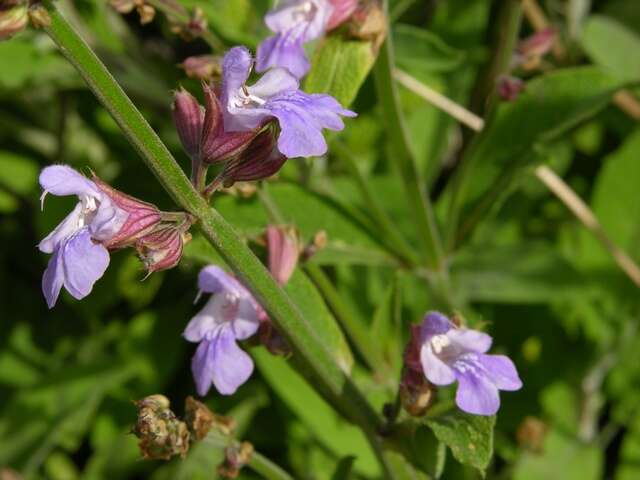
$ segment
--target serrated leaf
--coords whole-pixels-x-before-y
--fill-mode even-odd
[[[493,453],[493,431],[495,424],[495,416],[484,416],[472,415],[459,411],[433,418],[429,418],[425,420],[426,425],[431,428],[437,439],[449,447],[453,455],[460,463],[471,466],[481,471],[485,470],[489,464]]]
[[[326,93],[333,96],[345,107],[349,106],[355,98],[359,89],[370,71],[375,60],[375,56],[370,42],[344,39],[337,34],[324,39],[315,52],[312,58],[312,67],[306,79],[304,89],[310,93]]]

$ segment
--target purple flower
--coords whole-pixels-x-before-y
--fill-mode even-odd
[[[328,0],[283,0],[265,16],[265,24],[276,34],[266,39],[257,48],[256,71],[262,72],[272,67],[280,67],[285,68],[297,78],[301,78],[308,72],[310,65],[304,51],[303,44],[316,39],[323,35],[328,22],[332,15],[333,7]]]
[[[38,248],[45,253],[53,254],[43,275],[42,287],[49,309],[54,306],[63,286],[75,299],[82,299],[90,293],[94,284],[104,273],[109,263],[109,253],[103,242],[107,242],[118,233],[127,220],[128,213],[115,205],[106,194],[92,181],[67,166],[57,165],[44,168],[40,175],[40,183],[44,191],[41,198],[43,206],[45,197],[49,193],[58,196],[78,195],[79,202],[68,216],[45,238],[39,243]]]
[[[193,317],[184,332],[184,337],[191,342],[200,342],[192,361],[192,370],[199,395],[205,396],[212,385],[222,394],[229,395],[234,393],[251,375],[254,365],[249,355],[239,348],[236,341],[245,339],[253,335],[258,329],[261,319],[267,315],[255,300],[249,291],[234,278],[218,267],[211,265],[202,269],[199,275],[198,282],[200,291],[213,294],[200,312]]]
[[[221,97],[223,109],[225,131],[247,131],[255,129],[269,119],[274,117],[278,120],[281,131],[277,145],[280,152],[288,158],[318,156],[326,153],[327,145],[322,134],[323,128],[339,131],[345,128],[341,116],[354,117],[355,113],[345,109],[331,96],[323,94],[308,94],[300,91],[298,81],[288,70],[281,68],[270,69],[255,85],[247,87],[245,83],[250,73],[252,62],[251,54],[245,47],[233,47],[225,56],[223,62],[223,79]]]
[[[513,391],[522,388],[522,383],[513,363],[508,357],[501,355],[486,355],[492,343],[491,337],[479,331],[463,328],[458,328],[445,316],[437,312],[429,312],[425,317],[419,331],[420,361],[425,376],[432,383],[440,386],[458,382],[456,402],[460,409],[472,414],[483,415],[494,415],[500,407],[499,390]]]

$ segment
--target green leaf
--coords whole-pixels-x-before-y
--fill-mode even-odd
[[[560,468],[561,470],[561,479],[566,480],[594,480],[602,478],[602,470],[604,461],[603,452],[597,445],[588,445],[557,430],[551,430],[546,436],[541,453],[525,453],[515,467],[513,480],[538,480],[542,478],[558,478]]]
[[[593,62],[607,69],[621,81],[623,82],[640,80],[640,58],[630,53],[640,51],[640,35],[612,18],[601,15],[591,15],[586,23],[581,38],[582,47]]]
[[[305,91],[312,93],[326,93],[335,97],[343,106],[347,107],[352,103],[365,79],[369,73],[375,60],[371,42],[352,40],[346,40],[337,35],[333,35],[324,39],[315,52],[312,58],[312,66],[305,82]]]
[[[527,83],[525,92],[514,102],[503,102],[499,104],[486,126],[469,149],[464,161],[465,165],[461,171],[454,201],[454,209],[462,207],[469,210],[478,205],[482,196],[498,185],[501,192],[507,190],[507,186],[518,178],[517,174],[536,157],[532,153],[536,145],[549,143],[581,122],[591,117],[607,106],[612,96],[621,87],[621,82],[600,67],[589,66],[560,70],[538,77]]]
[[[456,410],[455,412],[438,417],[425,419],[426,424],[434,433],[437,439],[449,447],[453,455],[460,463],[471,466],[481,471],[485,470],[489,464],[493,453],[493,431],[495,424],[495,416],[484,416],[472,415]]]
[[[509,303],[543,303],[584,295],[588,280],[582,275],[559,253],[550,245],[530,243],[522,243],[512,246],[481,245],[463,248],[454,258],[451,268],[452,281],[456,291],[468,301],[479,301]]]
[[[359,429],[343,420],[327,402],[315,392],[303,378],[281,357],[272,356],[264,349],[252,349],[252,354],[261,373],[269,385],[296,417],[300,419],[304,424],[325,447],[339,457],[355,456],[354,471],[368,475],[379,475],[379,467],[373,454],[363,434]]]
[[[328,309],[322,297],[305,273],[297,269],[284,287],[285,291],[301,310],[316,331],[318,338],[332,354],[338,364],[344,371],[349,372],[353,364],[353,357],[344,335],[332,313]]]
[[[429,76],[430,73],[439,72],[449,72],[462,66],[466,59],[464,52],[453,48],[448,45],[439,37],[428,30],[411,25],[403,24],[396,24],[393,29],[396,63],[398,67],[409,72],[421,79],[423,75]]]

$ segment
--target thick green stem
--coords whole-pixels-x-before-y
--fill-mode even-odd
[[[319,340],[315,332],[299,310],[273,280],[268,272],[235,231],[206,201],[195,189],[162,142],[94,53],[67,22],[50,0],[46,0],[44,4],[50,14],[51,22],[46,31],[82,76],[98,98],[108,110],[147,165],[179,206],[194,216],[204,235],[252,292],[267,311],[275,325],[285,336],[302,365],[311,373],[318,387],[332,397],[332,401],[340,405],[354,423],[361,427],[375,447],[379,445],[377,434],[380,418],[348,376],[341,370],[326,346]]]
[[[414,154],[411,149],[401,109],[396,85],[392,74],[394,65],[392,37],[390,33],[381,48],[374,70],[376,88],[386,122],[388,137],[393,155],[393,163],[397,164],[403,179],[408,203],[415,220],[427,265],[436,270],[442,270],[445,266],[443,260],[441,243],[435,220],[432,206],[426,191],[426,185],[418,169]]]

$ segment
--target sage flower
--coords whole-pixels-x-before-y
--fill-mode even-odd
[[[212,294],[202,310],[191,319],[183,334],[188,341],[199,343],[191,364],[193,374],[199,396],[205,396],[213,384],[220,394],[231,395],[250,377],[255,365],[249,355],[238,346],[237,341],[247,339],[257,331],[261,320],[266,314],[253,297],[250,292],[233,277],[216,266],[210,265],[201,270],[198,281],[200,291]]]
[[[268,28],[276,34],[267,38],[257,48],[256,71],[263,72],[273,67],[281,67],[286,69],[297,78],[301,78],[309,71],[310,65],[305,53],[303,45],[322,36],[334,8],[328,0],[285,0],[278,3],[278,5],[265,16],[265,22]]]
[[[447,317],[437,312],[428,312],[416,333],[419,335],[419,347],[420,362],[424,374],[431,383],[439,386],[448,385],[457,382],[456,402],[459,408],[468,413],[480,415],[494,415],[498,410],[500,405],[499,390],[515,391],[523,386],[512,360],[503,355],[486,355],[492,343],[492,339],[488,334],[470,329],[456,327]]]
[[[128,215],[126,211],[116,206],[104,192],[92,181],[67,166],[56,165],[45,168],[40,174],[39,181],[44,191],[41,198],[42,206],[48,193],[58,196],[77,195],[79,200],[72,212],[37,246],[41,251],[52,255],[42,279],[42,289],[50,309],[54,306],[63,286],[75,299],[82,299],[90,293],[94,284],[105,272],[110,261],[108,249],[103,243],[115,236],[126,222]]]
[[[333,97],[325,94],[308,94],[300,90],[298,80],[285,68],[272,68],[252,86],[245,85],[252,67],[252,58],[250,53],[245,47],[233,47],[225,56],[223,62],[223,78],[221,96],[225,131],[251,131],[262,125],[268,119],[276,118],[281,130],[277,144],[278,150],[288,158],[318,156],[327,152],[327,145],[322,133],[323,128],[339,131],[345,128],[341,116],[354,117],[355,113],[343,108]]]

